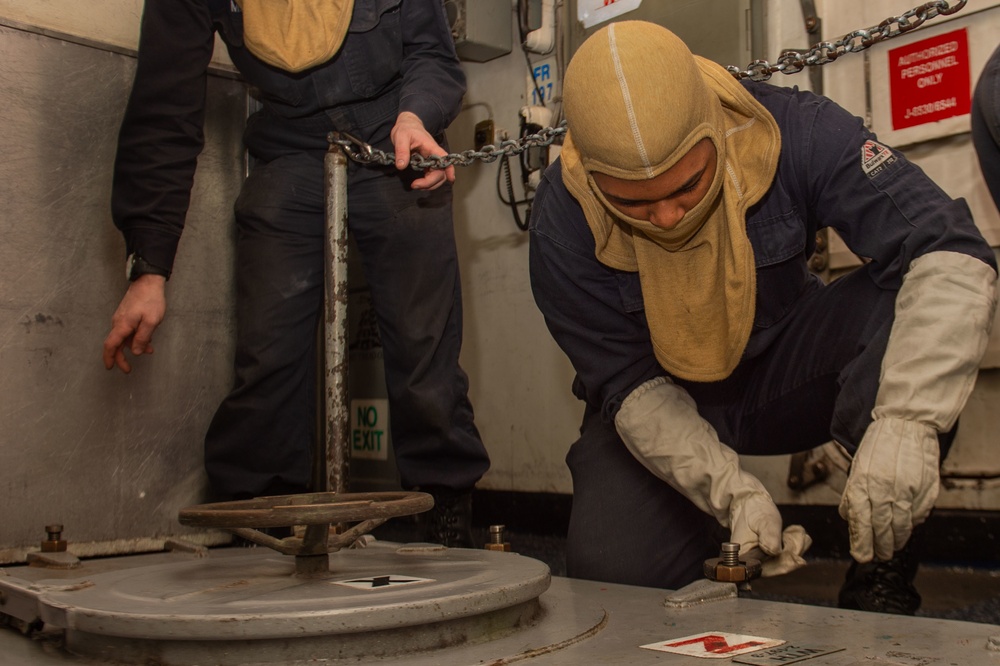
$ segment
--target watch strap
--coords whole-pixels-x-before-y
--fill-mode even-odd
[[[132,282],[142,275],[149,274],[160,275],[167,279],[170,277],[170,271],[151,264],[136,253],[133,253],[128,256],[126,264],[126,277],[128,281]]]

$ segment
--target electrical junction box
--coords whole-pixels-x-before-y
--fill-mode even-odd
[[[461,60],[477,62],[485,62],[510,53],[512,49],[512,6],[510,0],[443,0],[458,55]]]
[[[570,57],[585,39],[611,22],[626,20],[644,20],[666,27],[680,37],[694,53],[724,65],[746,66],[754,56],[754,50],[763,47],[763,0],[617,0],[610,2],[603,0],[568,0],[566,16],[570,17],[567,35],[568,52]]]

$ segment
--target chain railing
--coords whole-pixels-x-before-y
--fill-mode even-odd
[[[524,135],[518,140],[505,140],[497,145],[490,144],[477,151],[471,150],[440,156],[421,156],[413,153],[410,160],[410,167],[417,170],[434,169],[442,169],[452,166],[468,166],[477,161],[489,163],[506,156],[516,156],[533,147],[549,146],[558,136],[565,134],[566,128],[565,122],[558,126],[545,128],[537,133]],[[331,132],[330,142],[341,146],[352,160],[364,164],[386,166],[395,164],[395,153],[378,150],[344,132]]]
[[[863,51],[878,43],[907,33],[921,26],[924,22],[942,15],[951,15],[963,9],[969,0],[958,0],[952,4],[947,0],[935,0],[915,7],[898,16],[887,18],[876,26],[851,32],[837,40],[819,42],[805,52],[785,51],[774,64],[764,60],[754,60],[745,70],[731,65],[725,68],[737,79],[749,78],[754,81],[767,81],[774,73],[793,74],[809,66],[819,66],[827,64],[846,54]],[[422,156],[415,154],[411,156],[410,167],[415,170],[442,169],[452,166],[468,166],[477,161],[491,163],[502,157],[516,156],[533,147],[548,146],[567,131],[565,121],[558,126],[545,128],[535,134],[528,134],[516,140],[505,140],[497,145],[489,144],[478,150],[471,150],[439,156]],[[341,146],[350,159],[363,164],[387,166],[395,164],[395,153],[376,149],[347,133],[331,132],[329,139],[332,144]]]
[[[946,0],[936,0],[911,9],[899,16],[887,18],[876,26],[851,32],[834,41],[821,41],[805,52],[790,50],[783,53],[774,64],[764,60],[755,60],[744,70],[729,65],[726,69],[738,79],[749,78],[755,81],[767,81],[774,73],[791,74],[796,73],[808,66],[818,66],[827,64],[848,53],[855,53],[863,51],[880,42],[902,35],[919,27],[926,21],[941,15],[949,15],[958,12],[967,4],[967,0],[958,0],[953,6]]]

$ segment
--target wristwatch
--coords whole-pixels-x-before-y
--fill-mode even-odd
[[[132,252],[128,257],[126,263],[126,279],[131,282],[135,280],[140,276],[146,274],[153,274],[162,276],[169,279],[170,273],[168,270],[160,268],[151,264],[136,253]]]

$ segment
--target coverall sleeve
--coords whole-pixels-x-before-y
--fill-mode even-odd
[[[214,48],[214,32],[210,12],[204,0],[146,0],[142,18],[137,69],[120,130],[113,177],[112,214],[115,225],[124,233],[127,253],[136,252],[153,265],[170,270],[187,213],[197,158],[203,147],[203,129],[208,65]]]
[[[873,275],[885,287],[898,288],[902,277],[914,259],[930,252],[949,251],[974,256],[996,269],[993,253],[974,224],[970,210],[964,200],[951,198],[919,168],[898,151],[880,142],[874,134],[865,128],[861,120],[827,99],[810,95],[796,98],[799,105],[783,139],[790,146],[798,185],[807,203],[808,213],[819,227],[833,227],[854,253],[872,261]]]
[[[601,410],[603,418],[612,422],[623,401],[633,389],[650,379],[666,374],[655,359],[645,318],[637,277],[602,265],[595,257],[595,243],[581,209],[562,184],[558,159],[546,172],[536,193],[531,216],[529,263],[531,285],[535,300],[554,339],[570,360],[577,374],[575,391],[593,407]]]
[[[403,33],[403,59],[401,69],[403,80],[400,99],[400,112],[408,111],[417,115],[432,136],[440,135],[458,115],[466,88],[466,79],[457,57],[442,2],[421,0],[403,0],[401,22]]]

